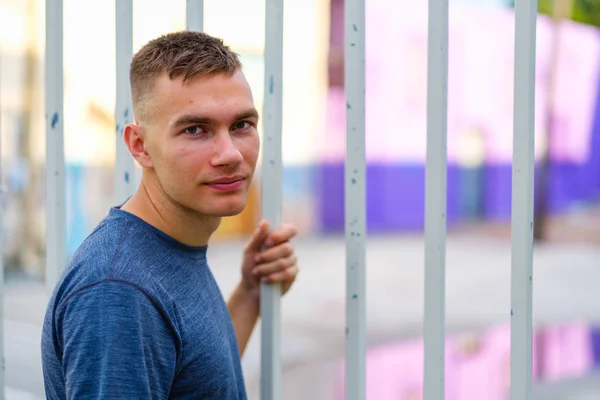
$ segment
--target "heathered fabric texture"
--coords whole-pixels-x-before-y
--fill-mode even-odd
[[[42,343],[43,370],[47,399],[246,399],[245,390],[236,336],[226,304],[206,261],[207,247],[190,247],[177,241],[133,215],[115,207],[78,249],[59,281],[49,303],[43,328]]]

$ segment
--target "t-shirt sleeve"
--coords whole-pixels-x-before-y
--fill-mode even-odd
[[[176,338],[167,320],[160,312],[148,296],[137,287],[125,282],[103,281],[74,294],[56,311],[56,322],[58,339],[62,346],[63,361],[62,365],[68,399],[167,399],[174,376],[177,362]]]

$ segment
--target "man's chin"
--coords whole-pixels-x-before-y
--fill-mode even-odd
[[[240,210],[233,210],[224,212],[219,215],[221,217],[231,217],[236,216],[242,213],[243,209],[243,208]]]
[[[232,217],[240,214],[244,211],[245,207],[245,203],[241,205],[231,206],[224,208],[222,208],[217,210],[213,210],[212,215],[218,217]]]
[[[247,201],[247,195],[244,193],[236,193],[223,196],[216,196],[204,197],[201,203],[196,202],[195,206],[193,207],[198,213],[214,217],[230,217],[238,215],[244,211]]]

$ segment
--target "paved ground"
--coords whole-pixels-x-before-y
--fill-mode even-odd
[[[344,243],[341,238],[299,238],[296,244],[302,268],[297,284],[282,302],[284,381],[284,399],[332,399],[333,366],[344,356],[344,302],[345,284]],[[480,328],[509,321],[510,280],[510,243],[506,240],[470,234],[450,234],[447,248],[447,320],[449,332]],[[368,338],[372,345],[419,335],[421,331],[423,302],[423,243],[420,237],[369,237],[367,283]],[[600,321],[600,246],[588,244],[551,245],[536,247],[534,271],[534,318],[536,323],[581,320]],[[39,347],[40,329],[45,303],[43,287],[37,281],[8,278],[5,302],[6,374],[8,400],[43,399]],[[209,251],[211,266],[223,291],[227,295],[236,283],[242,242],[215,244]],[[243,361],[250,398],[258,399],[259,331],[255,331]],[[554,397],[539,397],[547,400],[588,398],[570,394],[560,398],[560,392],[552,391]],[[595,378],[588,381],[596,385],[593,398],[600,398],[600,384]],[[577,386],[584,390],[581,381]]]

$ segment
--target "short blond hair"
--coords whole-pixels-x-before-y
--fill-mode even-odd
[[[197,77],[221,73],[232,75],[242,68],[238,55],[225,45],[222,39],[216,38],[204,33],[191,31],[181,31],[163,35],[148,42],[133,57],[130,66],[130,83],[133,109],[136,120],[148,120],[151,109],[147,103],[150,97],[157,77],[166,72],[171,80],[182,76],[184,82]]]

